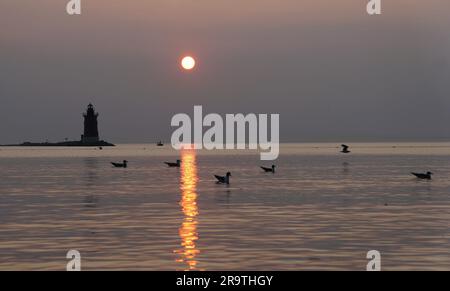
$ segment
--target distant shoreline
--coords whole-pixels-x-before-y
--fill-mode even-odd
[[[65,142],[58,142],[54,143],[46,142],[39,143],[29,142],[25,142],[20,144],[0,145],[0,146],[5,147],[104,147],[114,147],[115,145],[111,143],[105,141],[101,141],[89,143],[78,141],[67,141]]]
[[[450,148],[450,141],[424,141],[414,142],[408,141],[390,142],[381,141],[377,142],[354,142],[350,143],[355,148],[367,149],[372,148]],[[105,141],[101,141],[93,143],[89,143],[78,141],[68,141],[66,142],[42,142],[38,143],[34,142],[26,142],[19,144],[0,144],[0,147],[74,147],[110,147],[127,146],[140,145],[145,146],[154,144],[153,142],[143,143],[123,143],[113,144]],[[337,142],[283,142],[279,145],[285,147],[294,146],[298,146],[302,148],[339,148],[340,144]],[[169,144],[166,148],[172,148]],[[203,148],[198,150],[204,150]]]

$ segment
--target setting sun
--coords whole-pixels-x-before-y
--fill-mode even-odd
[[[190,56],[187,56],[183,58],[181,62],[181,66],[186,70],[191,70],[195,67],[196,63],[196,62],[194,58]]]

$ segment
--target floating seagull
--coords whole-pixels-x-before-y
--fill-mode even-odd
[[[230,172],[227,172],[226,176],[222,176],[214,175],[215,177],[218,181],[217,183],[220,184],[230,184],[230,180],[231,174]]]
[[[433,173],[431,172],[427,172],[426,174],[420,173],[410,173],[415,176],[419,179],[427,180],[431,180],[432,178]]]
[[[351,152],[350,150],[349,152],[349,147],[350,146],[343,144],[341,145],[342,149],[341,153],[343,153],[347,154]]]
[[[268,167],[261,166],[261,168],[262,170],[263,168],[264,172],[271,173],[275,173],[275,169],[277,167],[274,165],[273,164],[271,168],[266,168]]]
[[[117,163],[111,162],[112,165],[117,168],[127,168],[127,165],[128,161],[124,160],[123,163]]]
[[[178,159],[176,163],[166,162],[164,163],[170,167],[175,167],[179,168],[181,165],[181,161],[179,160]]]

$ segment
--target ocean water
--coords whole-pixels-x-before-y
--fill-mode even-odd
[[[368,250],[379,250],[383,270],[450,270],[450,143],[375,143],[370,144],[353,144],[349,155],[340,154],[336,144],[283,144],[276,174],[264,174],[258,166],[272,164],[259,161],[259,153],[246,151],[196,152],[192,151],[176,152],[168,147],[160,148],[153,145],[121,145],[114,148],[0,148],[0,270],[66,270],[66,253],[73,248],[80,251],[82,270],[366,270]],[[228,171],[232,172],[231,184],[227,186],[215,184],[213,174],[224,175]],[[432,181],[419,181],[408,173],[429,171],[436,173]],[[112,168],[110,161],[129,160],[128,169]],[[181,169],[168,168],[162,162],[183,160]]]

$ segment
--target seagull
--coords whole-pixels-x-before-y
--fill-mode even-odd
[[[268,168],[263,166],[259,167],[265,171],[263,172],[270,173],[275,173],[275,170],[276,166],[274,165],[273,164],[271,168]]]
[[[112,165],[117,168],[127,168],[127,165],[128,161],[124,160],[123,163],[117,163],[111,162]]]
[[[425,173],[410,173],[415,176],[419,179],[426,180],[431,180],[432,178],[433,173],[428,171],[428,172],[424,174]]]
[[[349,147],[350,146],[343,144],[341,145],[342,149],[341,153],[343,153],[347,154],[351,152],[350,150],[349,152]]]
[[[165,162],[166,165],[168,165],[168,167],[175,167],[180,168],[181,164],[181,162],[182,161],[178,160],[175,162],[177,163]]]
[[[222,176],[214,175],[215,177],[218,181],[217,183],[220,184],[230,184],[230,180],[231,174],[230,172],[227,172],[226,176]]]

